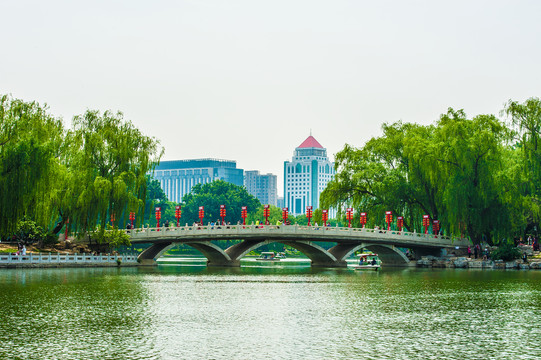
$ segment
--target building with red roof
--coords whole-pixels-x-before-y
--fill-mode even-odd
[[[290,213],[295,215],[304,214],[307,206],[312,206],[313,210],[319,208],[319,197],[321,193],[325,188],[334,175],[334,163],[328,159],[326,149],[310,134],[295,150],[291,161],[284,161],[284,206],[288,208]]]

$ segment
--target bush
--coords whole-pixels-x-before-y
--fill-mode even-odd
[[[23,219],[17,224],[17,228],[16,232],[13,237],[13,240],[24,243],[26,245],[38,243],[43,244],[52,244],[56,243],[58,239],[56,235],[51,233],[46,232],[41,226],[37,225],[33,220]]]
[[[520,250],[516,247],[510,244],[506,243],[505,244],[501,244],[496,250],[491,253],[491,257],[493,260],[497,260],[510,261],[520,258],[522,255]]]

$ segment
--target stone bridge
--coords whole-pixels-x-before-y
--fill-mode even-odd
[[[155,264],[157,259],[178,243],[186,244],[200,251],[207,259],[207,266],[240,267],[240,259],[253,250],[263,245],[278,242],[297,249],[309,258],[313,267],[347,267],[346,259],[357,250],[365,248],[377,254],[384,265],[407,265],[410,261],[399,248],[408,248],[413,250],[417,258],[427,255],[440,255],[442,249],[452,247],[466,248],[470,244],[469,240],[461,238],[451,238],[445,236],[362,228],[323,227],[291,225],[285,226],[265,225],[231,225],[227,226],[195,226],[125,230],[131,235],[131,243],[148,243],[152,245],[138,256],[140,263],[150,265]],[[239,240],[241,241],[224,250],[211,241],[215,240]],[[331,242],[336,244],[328,250],[320,246],[321,242]]]

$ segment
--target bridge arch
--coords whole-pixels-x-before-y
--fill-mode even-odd
[[[369,244],[363,245],[363,247],[377,254],[381,261],[383,265],[399,266],[408,264],[409,260],[405,254],[399,249],[392,245]]]
[[[247,240],[233,245],[224,251],[232,258],[229,266],[236,266],[240,265],[240,259],[250,252],[264,245],[277,242],[295,248],[308,257],[311,261],[311,265],[315,267],[343,267],[347,266],[346,262],[342,259],[338,259],[322,247],[311,241],[302,241],[302,240],[291,242],[278,239],[268,239],[264,240]],[[209,265],[214,265],[209,262]]]
[[[308,257],[311,261],[311,265],[315,267],[346,267],[347,263],[343,257],[340,259],[314,242],[301,240],[292,242],[273,239],[265,240],[247,240],[239,242],[224,250],[215,244],[209,241],[197,241],[181,242],[192,247],[201,252],[207,259],[207,266],[222,266],[233,267],[240,266],[240,260],[248,253],[264,245],[277,242],[287,245],[296,249]],[[168,241],[154,244],[142,252],[138,258],[142,264],[152,264],[167,251],[180,242]]]

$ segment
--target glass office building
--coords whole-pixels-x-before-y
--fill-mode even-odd
[[[200,183],[204,184],[209,183],[215,180],[223,180],[239,186],[244,186],[244,173],[243,169],[237,169],[235,161],[215,159],[196,159],[192,160],[181,160],[163,161],[156,167],[152,176],[160,182],[162,188],[170,201],[180,203],[184,195],[190,192],[193,186]]]

